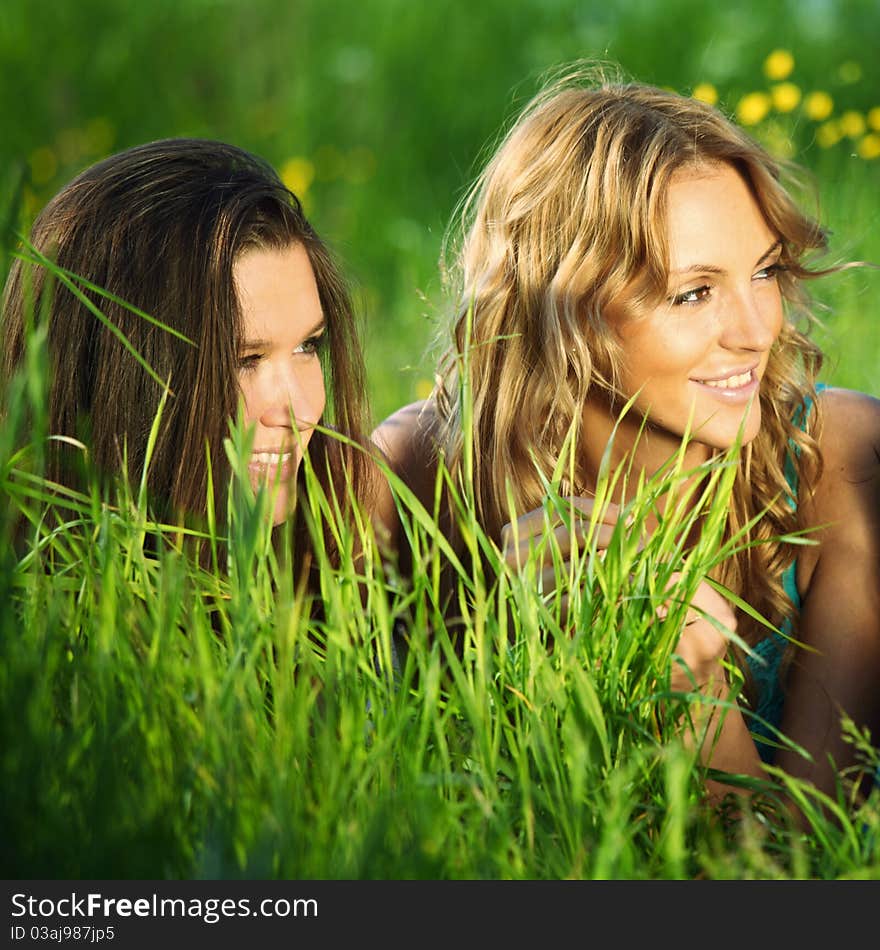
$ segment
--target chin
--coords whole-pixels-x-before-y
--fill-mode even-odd
[[[276,527],[284,522],[289,518],[295,503],[295,494],[284,485],[279,485],[273,499],[269,501],[271,506],[271,518],[272,526]],[[257,479],[251,479],[251,486],[255,494],[262,488],[271,494],[273,486]]]
[[[290,516],[294,507],[295,499],[286,489],[282,488],[278,493],[273,511],[272,520],[273,527],[276,527],[286,521]]]
[[[758,435],[761,429],[762,421],[761,409],[759,403],[756,401],[749,413],[743,426],[741,444],[746,445],[752,442]]]
[[[761,429],[761,418],[760,409],[755,412],[749,413],[745,420],[741,418],[719,428],[717,432],[717,438],[707,438],[705,441],[711,444],[716,449],[720,451],[726,451],[736,444],[738,437],[742,447],[746,446],[756,438]]]

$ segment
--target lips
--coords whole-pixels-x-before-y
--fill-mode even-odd
[[[721,379],[714,379],[698,380],[701,384],[715,388],[722,389],[740,389],[752,382],[753,378],[752,371],[735,374]]]
[[[293,454],[289,451],[283,452],[263,451],[254,451],[251,456],[251,464],[266,465],[273,465],[286,464],[291,458]]]
[[[252,478],[256,481],[274,481],[276,477],[283,481],[289,480],[293,475],[297,461],[295,453],[291,450],[282,451],[264,450],[259,450],[252,453],[248,465]]]
[[[694,379],[695,382],[708,387],[721,390],[740,390],[748,387],[752,384],[757,381],[755,373],[755,366],[716,377],[698,379]]]

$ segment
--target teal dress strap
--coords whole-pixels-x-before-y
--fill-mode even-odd
[[[756,717],[749,723],[750,731],[755,738],[759,754],[763,762],[772,763],[775,752],[775,731],[780,728],[785,696],[780,673],[780,664],[788,642],[787,637],[791,634],[792,624],[789,616],[781,626],[782,635],[773,631],[753,647],[754,655],[746,658],[756,687],[757,701],[755,709]],[[801,602],[796,582],[797,558],[782,574],[783,589],[792,603],[792,616],[800,612]],[[789,503],[794,510],[797,506],[797,473],[790,455],[786,460],[784,472],[790,489]],[[804,408],[796,413],[795,421],[802,429],[812,406],[812,400],[807,400]],[[816,384],[817,393],[826,388],[824,384]],[[792,444],[793,453],[798,453],[797,445]]]
[[[787,637],[791,634],[791,619],[787,618],[781,626],[783,636],[773,630],[753,647],[754,655],[746,657],[755,686],[757,698],[755,710],[756,718],[749,723],[750,731],[756,739],[759,755],[764,762],[772,763],[775,751],[775,731],[780,728],[785,696],[780,674],[780,664],[788,643]],[[784,590],[791,601],[793,612],[800,611],[801,603],[796,584],[796,559],[785,571],[782,578]]]

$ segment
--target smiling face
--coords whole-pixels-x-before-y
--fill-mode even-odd
[[[300,243],[282,249],[266,248],[248,250],[238,258],[233,271],[243,319],[243,343],[241,347],[238,378],[244,405],[245,424],[254,429],[253,453],[248,469],[253,488],[267,482],[271,489],[278,482],[272,522],[279,525],[290,513],[295,499],[295,475],[316,423],[320,420],[325,404],[324,380],[318,352],[325,326],[320,298],[308,254]]]
[[[615,302],[605,314],[621,345],[621,386],[627,397],[638,392],[634,408],[649,421],[647,435],[651,453],[666,453],[657,461],[666,461],[690,426],[693,440],[710,449],[726,449],[733,444],[742,425],[743,444],[753,439],[761,426],[758,392],[772,346],[784,322],[778,277],[781,246],[778,236],[769,228],[746,182],[732,166],[720,164],[683,170],[672,177],[667,196],[667,235],[670,259],[666,298],[633,317],[625,300]],[[590,402],[585,413],[587,432],[608,424],[608,407]],[[624,421],[633,443],[640,419]]]

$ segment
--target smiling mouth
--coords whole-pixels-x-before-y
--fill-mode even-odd
[[[695,381],[707,387],[725,390],[734,390],[741,389],[752,383],[755,379],[753,369],[745,372],[734,375],[721,379],[707,379],[705,380],[699,379]]]
[[[289,462],[292,456],[291,452],[278,453],[274,452],[252,452],[250,463],[254,465],[263,466],[276,466],[285,464]]]
[[[260,451],[252,453],[248,466],[253,482],[271,482],[278,479],[284,483],[294,476],[297,459],[292,451],[280,452]]]

